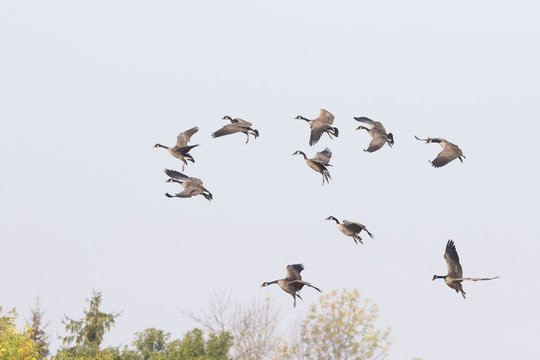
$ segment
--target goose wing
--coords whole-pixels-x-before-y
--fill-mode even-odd
[[[348,229],[352,230],[353,232],[358,233],[363,229],[365,228],[363,225],[355,222],[351,222],[347,220],[343,220],[343,226],[344,226]]]
[[[188,181],[189,177],[177,171],[169,169],[165,169],[164,171],[169,177],[177,179],[177,180]]]
[[[199,131],[199,127],[194,127],[181,133],[177,136],[176,148],[177,147],[185,147],[189,141],[192,135]]]
[[[380,149],[387,141],[387,140],[386,136],[382,134],[377,132],[373,136],[372,140],[369,145],[367,149],[365,151],[370,153]]]
[[[456,250],[453,240],[449,240],[447,243],[444,258],[447,264],[448,275],[452,278],[462,278],[462,268],[460,264],[459,257]]]
[[[497,279],[500,277],[498,276],[494,277],[488,278],[459,278],[454,280],[458,281],[462,281],[466,280],[475,281],[481,281]]]
[[[310,139],[309,142],[310,146],[311,146],[318,142],[321,137],[323,133],[332,128],[329,124],[320,121],[320,120],[316,119],[309,122],[311,129]]]
[[[331,114],[331,113],[324,109],[322,109],[321,108],[319,117],[314,120],[330,125],[332,125],[334,120],[334,115]]]
[[[197,195],[202,194],[203,191],[202,188],[191,183],[189,183],[183,191],[174,195],[175,198],[176,197],[185,198],[189,198]],[[170,196],[166,194],[169,197],[173,197],[173,196]]]
[[[297,291],[301,290],[303,287],[304,286],[308,286],[313,288],[318,291],[322,293],[322,291],[318,288],[312,285],[311,283],[299,280],[293,280],[295,281],[291,281],[290,284],[295,287]]]
[[[181,181],[194,183],[202,187],[203,183],[199,178],[190,177],[183,174],[179,172],[174,170],[166,169],[165,172],[169,177],[174,178]]]
[[[173,149],[174,151],[179,152],[185,155],[193,148],[199,146],[199,144],[194,144],[196,145],[186,146],[175,146]]]
[[[241,119],[239,118],[235,118],[231,120],[231,123],[238,126],[242,127],[247,128],[252,126],[252,123]]]
[[[305,267],[301,264],[295,264],[291,265],[287,265],[286,270],[287,270],[287,274],[286,279],[289,280],[301,280],[301,276],[300,273],[304,268]]]
[[[374,236],[374,235],[368,231],[368,230],[365,226],[365,225],[355,222],[350,222],[346,220],[343,221],[344,226],[352,230],[356,233],[358,233],[362,230],[366,231],[366,232],[372,239]]]
[[[460,153],[453,147],[443,147],[443,149],[438,155],[431,163],[435,168],[438,168],[443,166],[454,160],[459,157]]]
[[[386,131],[382,123],[371,119],[366,117],[354,117],[355,120],[369,125],[373,128],[373,127],[381,129],[385,131],[386,133]]]
[[[320,152],[317,152],[316,154],[311,160],[315,162],[326,166],[330,165],[329,162],[331,158],[332,154],[331,150],[327,148]]]
[[[238,126],[237,124],[232,124],[232,123],[224,126],[220,129],[214,132],[212,135],[213,138],[221,137],[222,136],[236,133],[241,131],[242,130],[242,126]]]

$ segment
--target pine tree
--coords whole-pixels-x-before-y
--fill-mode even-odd
[[[31,322],[28,324],[31,328],[31,333],[30,338],[35,344],[41,359],[45,359],[49,353],[49,349],[48,336],[45,331],[45,329],[49,323],[43,324],[43,317],[44,313],[41,308],[41,302],[39,296],[36,299],[34,308],[31,309]]]

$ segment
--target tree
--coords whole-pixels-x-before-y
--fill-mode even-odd
[[[115,325],[115,320],[120,314],[116,312],[110,313],[105,313],[100,311],[102,296],[101,292],[94,290],[91,298],[86,300],[90,303],[89,310],[84,311],[85,317],[80,320],[74,320],[64,315],[62,322],[65,326],[65,331],[71,333],[72,335],[64,337],[62,341],[63,344],[70,344],[74,341],[76,345],[96,345],[98,348],[106,331],[110,331],[110,328]]]
[[[280,316],[279,310],[269,298],[262,301],[256,300],[247,305],[242,305],[236,300],[231,299],[230,293],[222,292],[221,294],[215,293],[209,304],[207,311],[203,311],[201,315],[189,314],[196,321],[209,333],[218,333],[229,332],[234,340],[230,355],[232,359],[241,360],[260,360],[269,358],[281,341],[277,333],[277,326]]]
[[[228,353],[232,343],[232,337],[228,332],[214,333],[210,334],[209,338],[205,341],[202,330],[195,328],[195,329],[185,334],[183,340],[176,340],[168,344],[168,355],[166,359],[175,360],[229,360]]]
[[[306,318],[302,320],[290,345],[286,343],[281,348],[279,359],[325,360],[348,360],[383,359],[387,357],[390,343],[389,337],[391,329],[381,330],[374,328],[378,313],[378,307],[367,299],[362,301],[357,289],[350,291],[345,289],[340,293],[334,290],[329,294],[320,297],[318,303],[312,305]]]
[[[145,360],[159,358],[161,354],[165,354],[167,351],[167,344],[170,334],[158,329],[153,328],[149,328],[141,332],[135,334],[136,338],[133,344],[137,349],[142,356],[142,359]]]
[[[125,348],[117,359],[122,360],[229,360],[228,353],[232,343],[232,338],[229,333],[210,334],[206,340],[202,330],[196,328],[186,333],[182,339],[177,339],[173,341],[168,341],[170,334],[161,330],[150,328],[136,334],[136,340],[132,343],[136,350]]]
[[[32,333],[30,328],[27,325],[23,330],[19,330],[15,323],[16,316],[13,312],[6,315],[0,315],[0,359],[5,360],[35,360],[39,355],[38,350],[31,338]]]
[[[47,327],[48,323],[42,325],[44,312],[41,310],[40,303],[40,299],[38,295],[35,302],[35,307],[31,309],[31,324],[26,323],[31,327],[31,339],[35,343],[39,353],[39,357],[42,359],[45,359],[49,353],[49,349],[48,336],[45,331],[46,326]]]

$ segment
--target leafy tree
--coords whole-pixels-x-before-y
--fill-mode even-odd
[[[120,355],[118,349],[114,347],[101,350],[98,345],[94,343],[90,343],[65,349],[61,349],[53,359],[56,360],[116,360],[120,358]]]
[[[158,329],[153,328],[149,328],[141,332],[135,334],[136,338],[133,344],[137,349],[142,356],[142,360],[154,359],[158,358],[162,355],[166,354],[167,350],[167,344],[170,334]]]
[[[36,297],[35,307],[31,309],[31,323],[29,324],[31,327],[31,338],[35,343],[39,353],[39,358],[45,359],[49,353],[49,349],[48,336],[44,330],[48,323],[42,325],[44,312],[41,310],[40,303],[40,298]]]
[[[319,297],[319,303],[312,305],[307,316],[301,323],[290,345],[285,343],[282,347],[278,359],[329,360],[348,360],[383,359],[387,357],[390,343],[389,337],[391,329],[381,330],[374,328],[378,313],[378,307],[367,299],[362,301],[357,289],[350,291],[344,289],[341,293],[334,290],[330,294]]]
[[[35,360],[39,355],[36,345],[31,338],[32,333],[30,328],[26,326],[23,330],[19,330],[15,323],[16,317],[14,313],[11,313],[12,316],[6,315],[0,315],[0,359],[5,360]]]
[[[86,345],[90,348],[93,347],[89,345],[97,345],[98,349],[102,341],[106,331],[110,331],[110,328],[115,325],[115,320],[120,314],[116,312],[110,313],[103,313],[100,309],[102,298],[101,292],[93,291],[92,297],[86,301],[89,302],[89,310],[84,311],[85,317],[80,320],[74,320],[64,315],[62,322],[65,326],[65,331],[73,334],[63,338],[62,343],[68,345],[74,342],[77,346],[82,345]]]
[[[232,299],[229,293],[223,292],[214,294],[206,311],[202,311],[201,315],[189,315],[196,321],[209,333],[222,333],[227,332],[231,334],[234,340],[231,350],[231,358],[237,360],[260,360],[269,358],[281,341],[277,333],[277,326],[280,316],[279,310],[269,298],[262,301],[254,301],[247,305],[242,304],[238,301]]]
[[[166,359],[175,360],[229,360],[228,353],[232,343],[232,336],[226,332],[222,332],[218,334],[210,334],[209,338],[205,341],[202,330],[196,328],[186,334],[182,340],[175,340],[168,344],[168,355]]]

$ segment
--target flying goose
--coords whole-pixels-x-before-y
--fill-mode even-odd
[[[333,139],[332,136],[338,137],[339,132],[337,128],[331,126],[334,120],[334,116],[329,112],[321,108],[320,115],[315,119],[311,120],[299,115],[295,119],[303,120],[309,123],[311,129],[311,133],[309,143],[310,147],[311,146],[318,142],[324,132],[325,132],[329,135],[330,139]]]
[[[461,292],[464,299],[466,294],[462,287],[461,282],[465,280],[478,281],[490,280],[499,278],[498,276],[490,278],[463,278],[462,272],[462,268],[459,261],[459,257],[456,250],[453,240],[449,240],[447,243],[444,258],[447,264],[448,274],[444,276],[434,275],[432,281],[436,279],[443,279],[448,286],[453,289],[457,292]]]
[[[344,234],[352,237],[356,244],[358,245],[358,241],[363,244],[362,238],[358,235],[363,229],[372,239],[374,237],[372,233],[369,232],[365,226],[359,223],[355,222],[350,222],[344,219],[342,224],[340,224],[339,220],[332,216],[330,216],[324,220],[334,220],[336,223],[339,230]]]
[[[443,166],[447,164],[453,160],[457,158],[463,163],[464,156],[461,149],[456,145],[444,139],[440,138],[433,138],[421,139],[416,136],[415,137],[417,140],[424,141],[427,143],[439,143],[443,149],[433,161],[431,161],[432,166],[438,168]]]
[[[296,307],[296,296],[302,300],[303,300],[298,292],[305,286],[309,286],[320,292],[321,290],[307,282],[303,281],[300,273],[305,267],[301,264],[294,264],[292,265],[287,265],[286,269],[287,271],[287,276],[283,279],[268,282],[264,282],[260,287],[265,287],[272,284],[278,284],[281,288],[283,290],[293,296],[294,302],[293,307]]]
[[[187,176],[179,172],[174,170],[166,169],[165,172],[170,178],[165,182],[174,182],[178,183],[182,185],[184,189],[183,191],[174,195],[167,193],[164,194],[169,198],[176,197],[183,198],[187,198],[198,195],[203,195],[209,202],[213,199],[212,195],[207,189],[203,187],[203,183],[200,179]]]
[[[258,129],[251,129],[252,123],[243,120],[238,118],[234,118],[234,119],[229,116],[224,116],[222,120],[228,120],[232,123],[224,126],[220,129],[211,134],[213,138],[215,138],[239,132],[241,132],[247,135],[246,145],[249,141],[249,134],[253,134],[256,139],[259,135]]]
[[[370,153],[379,150],[386,142],[391,148],[394,143],[394,141],[392,133],[387,133],[384,127],[381,122],[374,121],[366,117],[354,117],[355,120],[369,125],[372,127],[368,128],[360,125],[356,130],[361,130],[363,129],[367,131],[370,136],[371,134],[372,140],[367,149],[363,150]]]
[[[327,184],[331,178],[331,177],[326,167],[331,166],[329,163],[332,153],[327,147],[325,150],[316,153],[315,157],[308,159],[305,153],[299,150],[298,150],[292,154],[295,155],[301,154],[304,158],[307,165],[314,170],[322,174],[323,179],[322,182],[323,186],[326,179]]]
[[[187,145],[192,135],[196,133],[199,129],[198,127],[194,127],[181,133],[177,137],[177,141],[175,147],[169,147],[159,144],[159,143],[154,145],[154,149],[155,148],[159,147],[167,149],[170,154],[175,157],[179,159],[183,162],[182,170],[183,172],[188,160],[194,163],[195,161],[192,156],[188,153],[191,149],[199,145],[199,144],[188,146]]]

